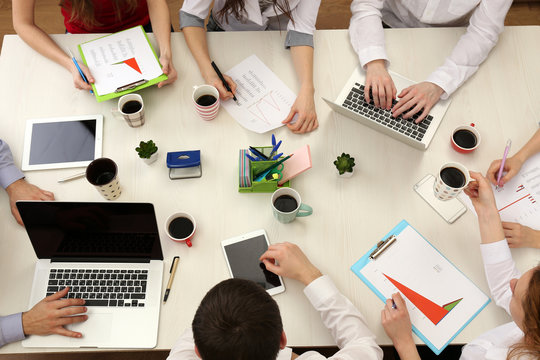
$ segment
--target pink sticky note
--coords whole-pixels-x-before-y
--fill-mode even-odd
[[[309,145],[305,145],[305,146],[293,152],[294,156],[293,156],[284,163],[283,178],[277,183],[280,185],[295,177],[301,173],[311,168],[312,164],[310,149]]]

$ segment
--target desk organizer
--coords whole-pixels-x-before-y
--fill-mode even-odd
[[[290,181],[285,182],[282,186],[278,185],[278,181],[274,180],[269,181],[267,180],[263,180],[259,182],[254,182],[253,180],[254,176],[253,175],[259,171],[264,169],[282,159],[282,158],[277,160],[263,161],[249,161],[250,167],[250,174],[251,186],[245,187],[238,187],[238,191],[241,193],[269,193],[273,192],[279,188],[284,187],[290,187]],[[256,147],[256,149],[260,151],[265,155],[269,155],[273,147]],[[286,167],[286,161],[282,164]]]

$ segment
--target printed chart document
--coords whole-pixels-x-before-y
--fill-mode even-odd
[[[282,122],[287,116],[296,98],[295,94],[255,55],[252,55],[225,73],[230,76],[237,85],[236,94],[238,104],[231,100],[221,104],[233,118],[241,125],[247,129],[259,133],[263,133],[284,125]]]
[[[93,75],[95,82],[92,86],[98,102],[121,96],[127,93],[156,84],[161,81],[166,80],[167,76],[163,74],[161,66],[142,26],[139,26],[99,38],[79,45],[79,51],[83,60]],[[138,82],[142,82],[137,86],[117,93],[117,89]]]
[[[519,173],[501,188],[497,189],[492,185],[497,207],[501,220],[507,222],[515,222],[533,229],[540,230],[540,153],[528,159],[523,165]],[[475,210],[468,196],[462,193],[459,196],[464,203],[476,214]]]
[[[489,297],[484,293],[412,227],[404,219],[382,239],[387,239],[394,235],[396,239],[373,259],[369,257],[377,248],[377,244],[350,269],[384,302],[394,293],[399,292],[405,300],[415,334],[438,355],[463,328],[490,302]]]

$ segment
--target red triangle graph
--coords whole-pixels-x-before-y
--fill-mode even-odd
[[[440,306],[435,303],[412,290],[404,285],[393,279],[385,274],[382,274],[405,296],[432,322],[436,325],[463,299],[456,300],[450,303],[445,305],[448,309],[448,310]]]
[[[124,63],[132,68],[136,71],[142,74],[142,73],[135,58],[129,58],[131,59],[124,60],[123,63]]]

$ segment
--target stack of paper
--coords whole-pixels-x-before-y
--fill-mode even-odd
[[[247,149],[240,149],[239,154],[239,186],[242,187],[251,187],[250,172],[250,163],[249,159],[244,155],[249,153]]]

